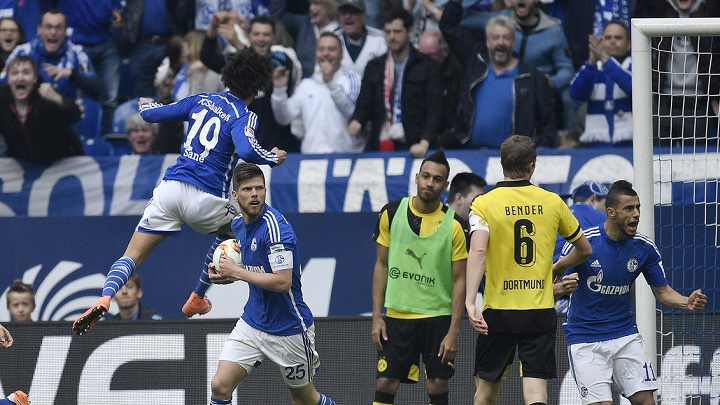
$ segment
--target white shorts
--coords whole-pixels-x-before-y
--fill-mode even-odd
[[[600,342],[573,344],[568,347],[570,366],[583,404],[587,404],[606,401],[612,402],[611,384],[622,395],[627,398],[640,391],[654,391],[658,389],[658,384],[654,370],[650,361],[645,352],[642,338],[638,333],[624,337]]]
[[[319,356],[315,349],[315,334],[313,325],[304,333],[288,336],[271,335],[253,328],[244,321],[240,319],[224,344],[219,360],[227,361],[236,363],[245,369],[249,374],[260,365],[266,359],[273,361],[279,368],[286,385],[291,388],[301,388],[307,386],[312,380],[319,367]]]
[[[186,224],[198,232],[204,234],[209,234],[215,232],[223,226],[231,222],[238,211],[233,201],[215,196],[204,191],[189,183],[163,180],[153,191],[153,197],[148,201],[141,219],[136,228],[137,231],[148,233],[166,233],[179,232],[183,224]]]

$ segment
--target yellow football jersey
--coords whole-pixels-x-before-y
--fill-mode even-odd
[[[554,308],[552,281],[552,261],[556,238],[558,233],[572,243],[580,237],[582,232],[578,220],[574,217],[566,203],[556,194],[533,185],[528,181],[507,181],[498,183],[496,187],[486,194],[476,197],[471,206],[470,231],[485,230],[489,232],[485,270],[486,284],[483,300],[483,309],[510,310],[522,310]]]

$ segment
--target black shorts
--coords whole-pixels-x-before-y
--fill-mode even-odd
[[[493,383],[499,382],[504,376],[508,368],[513,362],[517,348],[518,355],[521,363],[521,376],[544,379],[551,379],[556,377],[555,343],[556,339],[556,328],[547,331],[538,333],[494,333],[490,330],[488,335],[479,335],[476,346],[475,365],[475,375],[484,380]]]
[[[454,363],[443,363],[438,355],[441,343],[447,334],[452,316],[440,316],[430,318],[416,319],[409,319],[385,318],[388,340],[383,343],[383,350],[378,352],[377,378],[396,378],[405,383],[418,383],[421,357],[424,365],[427,378],[433,378],[450,379],[454,374]]]

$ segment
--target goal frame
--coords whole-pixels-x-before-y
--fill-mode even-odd
[[[655,184],[653,146],[652,57],[652,37],[692,36],[711,36],[720,34],[720,18],[633,18],[631,22],[631,51],[633,76],[632,78],[633,146],[634,187],[639,196],[641,203],[650,208],[644,211],[654,214],[655,198],[655,188],[660,185]],[[644,278],[637,278],[635,285],[637,321],[639,331],[646,343],[646,350],[656,372],[658,356],[656,314],[656,301],[649,286]],[[639,223],[638,231],[655,240],[655,216],[646,214]]]

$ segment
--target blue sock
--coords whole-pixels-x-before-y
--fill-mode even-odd
[[[232,403],[232,399],[223,400],[212,397],[211,397],[210,401],[210,405],[228,405]]]
[[[107,275],[102,294],[104,296],[108,296],[113,297],[119,289],[127,283],[130,275],[135,271],[136,267],[135,261],[131,258],[127,256],[123,256],[112,265]]]
[[[212,283],[210,281],[208,271],[208,266],[213,260],[213,255],[215,250],[219,244],[228,238],[222,238],[218,235],[208,251],[205,259],[204,266],[197,284],[194,291],[197,294],[201,297],[204,297]]]
[[[320,398],[317,404],[318,405],[336,405],[336,403],[330,398],[321,393],[318,394],[320,394]]]

